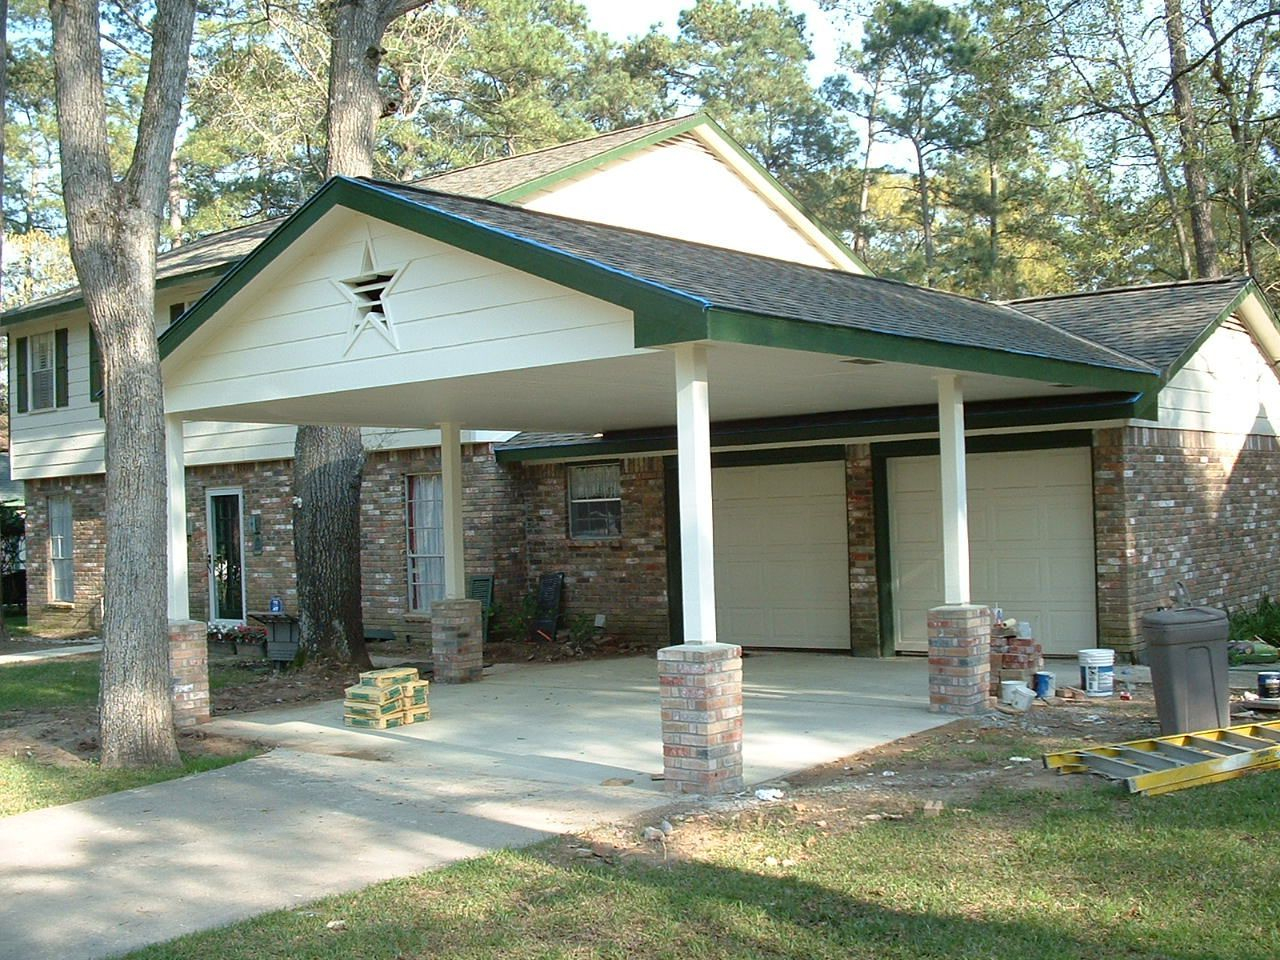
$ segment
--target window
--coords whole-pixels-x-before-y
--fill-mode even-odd
[[[444,508],[441,476],[437,475],[411,475],[406,478],[406,500],[409,609],[416,612],[429,612],[431,603],[444,597],[445,560],[444,553]]]
[[[616,537],[621,534],[621,502],[620,467],[617,463],[570,467],[568,476],[569,496],[569,533],[573,539],[600,539]]]
[[[68,331],[64,328],[28,336],[14,338],[10,355],[10,380],[13,385],[14,405],[18,414],[68,406]]]
[[[50,572],[50,600],[69,603],[74,601],[73,542],[72,513],[70,497],[58,496],[48,498]]]

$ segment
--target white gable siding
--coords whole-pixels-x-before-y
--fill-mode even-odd
[[[630,312],[572,290],[373,219],[334,209],[313,228],[310,240],[287,251],[223,308],[218,322],[195,333],[166,366],[166,395],[170,410],[178,412],[260,403],[460,377],[487,372],[651,352],[636,350]],[[400,271],[385,301],[399,341],[398,349],[371,328],[351,342],[352,305],[335,281],[362,273],[366,242],[372,242],[378,271]]]
[[[520,202],[525,208],[674,237],[827,268],[840,266],[782,217],[778,210],[696,139],[686,135],[561,182]]]
[[[1174,429],[1214,432],[1235,435],[1251,434],[1280,435],[1280,382],[1257,343],[1238,321],[1228,320],[1214,332],[1160,393],[1158,426]]]

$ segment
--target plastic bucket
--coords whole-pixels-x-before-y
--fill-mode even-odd
[[[1016,689],[1025,685],[1020,681],[1011,680],[1009,681],[1002,681],[1000,685],[1000,702],[1007,704],[1012,704],[1013,700],[1013,694]]]
[[[1016,709],[1022,711],[1028,710],[1032,705],[1035,698],[1035,694],[1032,689],[1023,684],[1018,684],[1011,692],[1009,704]]]
[[[1265,699],[1280,698],[1280,672],[1267,671],[1259,672],[1257,676],[1258,696]]]
[[[1046,671],[1039,671],[1034,674],[1033,681],[1033,688],[1037,697],[1044,698],[1054,695],[1056,688],[1056,681],[1053,673]]]
[[[1114,668],[1115,650],[1106,648],[1097,648],[1077,651],[1080,670],[1081,688],[1089,697],[1111,697],[1114,691]]]

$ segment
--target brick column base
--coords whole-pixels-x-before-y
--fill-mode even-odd
[[[990,654],[991,612],[987,607],[975,605],[957,605],[932,608],[928,614],[929,673],[930,712],[963,715],[972,715],[985,711],[990,673]]]
[[[736,792],[743,788],[742,761],[742,668],[741,647],[731,644],[681,644],[661,649],[657,652],[660,685],[665,787],[670,792],[707,795]]]
[[[483,665],[483,642],[482,603],[477,600],[444,600],[432,602],[431,612],[433,678],[436,683],[454,684],[481,680]]]
[[[200,621],[176,620],[169,622],[169,657],[173,719],[174,725],[179,729],[210,721],[210,700],[207,657],[207,624]]]

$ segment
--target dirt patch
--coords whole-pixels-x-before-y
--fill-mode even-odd
[[[232,657],[210,661],[211,709],[214,717],[240,714],[289,705],[340,699],[345,688],[358,682],[358,672],[354,668],[323,664],[308,664],[302,667],[279,670],[267,660]]]
[[[816,835],[843,834],[877,822],[926,816],[926,804],[941,809],[961,809],[983,792],[994,788],[1017,791],[1114,790],[1119,788],[1088,774],[1065,776],[1043,769],[1042,754],[1081,745],[1121,742],[1159,734],[1150,688],[1137,688],[1132,701],[1083,701],[1054,706],[1039,704],[1023,715],[1014,717],[998,713],[951,723],[766,784],[780,792],[778,800],[761,801],[754,792],[712,801],[678,803],[634,821],[602,827],[590,833],[568,837],[552,847],[549,857],[560,862],[595,858],[611,864],[632,858],[656,864],[699,859],[718,846],[728,833],[781,816],[797,826],[811,827]],[[658,838],[664,820],[671,831]]]

